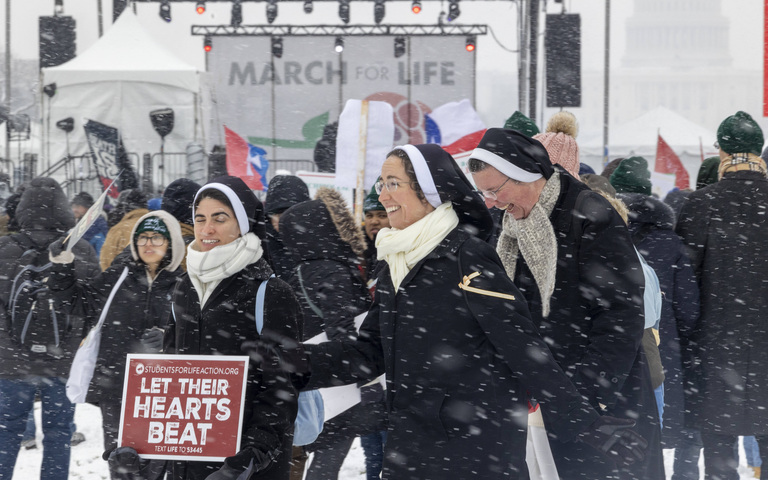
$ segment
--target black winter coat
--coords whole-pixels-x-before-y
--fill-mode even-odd
[[[694,369],[686,396],[689,423],[705,432],[727,435],[768,435],[768,315],[768,212],[768,180],[758,172],[727,172],[720,181],[692,193],[683,207],[676,228],[687,248],[700,287],[701,315],[691,337],[691,351]]]
[[[548,317],[543,319],[540,294],[530,269],[523,258],[519,255],[514,280],[526,298],[535,324],[559,364],[595,409],[605,404],[605,413],[617,417],[634,419],[637,423],[635,430],[649,442],[645,463],[623,471],[618,478],[656,480],[664,477],[657,406],[644,353],[640,346],[644,328],[643,303],[644,276],[625,223],[606,199],[569,175],[560,174],[561,191],[550,218],[558,243],[556,278]],[[616,467],[583,444],[562,442],[554,430],[558,426],[543,405],[542,412],[556,464],[562,479],[598,479],[610,477]]]
[[[664,371],[664,411],[662,439],[666,448],[675,448],[683,439],[684,416],[685,410],[683,388],[683,369],[681,353],[681,343],[685,345],[698,319],[699,313],[699,291],[695,276],[681,239],[674,231],[675,216],[671,208],[656,198],[640,194],[619,195],[629,209],[629,230],[636,247],[657,275],[662,293],[662,308],[659,326],[659,350]]]
[[[529,393],[562,420],[550,428],[564,440],[571,440],[598,417],[563,374],[531,322],[526,303],[507,276],[492,246],[456,228],[434,250],[412,268],[396,292],[393,288],[388,266],[383,268],[377,286],[375,301],[362,326],[357,341],[330,342],[311,347],[311,374],[308,388],[372,379],[385,372],[387,381],[388,433],[385,449],[384,478],[396,480],[529,478],[525,458]],[[503,299],[459,289],[462,279],[476,272],[481,274],[470,280],[470,287],[513,295],[515,300]]]
[[[72,315],[68,317],[69,324],[66,335],[61,344],[64,357],[56,358],[45,353],[35,353],[23,348],[10,338],[7,328],[9,320],[7,308],[14,278],[22,266],[19,260],[27,249],[26,244],[35,245],[34,249],[42,253],[42,261],[47,261],[49,245],[63,236],[65,232],[61,230],[50,230],[34,229],[10,236],[0,237],[0,378],[21,378],[31,374],[47,377],[68,377],[71,363],[78,346],[90,327],[83,317]],[[82,238],[71,250],[75,255],[74,266],[75,274],[78,278],[91,279],[99,273],[98,259],[93,248]],[[27,238],[20,243],[15,240],[18,234]]]
[[[197,293],[188,276],[184,276],[174,293],[173,302],[174,316],[166,336],[166,353],[205,355],[244,355],[243,343],[259,339],[255,322],[256,291],[261,283],[269,278],[273,271],[263,258],[221,281],[202,308]],[[297,410],[297,393],[287,375],[263,372],[253,361],[249,367],[242,430],[241,447],[254,446],[264,451],[282,450],[282,453],[271,467],[253,478],[268,480],[288,480],[294,424]],[[274,278],[267,284],[264,308],[264,330],[271,330],[286,337],[297,339],[301,315],[300,307],[290,286],[281,280]],[[173,480],[201,480],[221,467],[222,463],[188,462],[176,462],[173,466]]]

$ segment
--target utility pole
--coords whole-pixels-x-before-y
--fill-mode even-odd
[[[11,18],[11,0],[6,0],[6,11],[5,42],[6,46],[5,51],[6,74],[5,79],[6,98],[5,98],[7,117],[5,124],[6,130],[6,139],[5,158],[10,166],[10,126],[11,104]],[[12,175],[12,171],[7,173]]]
[[[518,49],[519,53],[518,62],[518,110],[523,114],[526,110],[527,78],[528,62],[527,64],[528,42],[527,28],[529,18],[528,11],[528,0],[521,0],[518,9],[520,21]]]
[[[97,1],[97,5],[98,27],[98,35],[100,39],[103,35],[103,11],[102,0],[95,0]]]
[[[528,79],[529,85],[529,92],[528,103],[529,101],[528,115],[533,122],[536,123],[536,115],[537,111],[536,106],[537,95],[538,59],[538,32],[539,4],[540,0],[530,0],[530,8],[529,12],[530,18],[529,24],[530,28],[529,36],[530,46]]]
[[[609,154],[608,150],[609,142],[609,121],[610,85],[610,0],[605,0],[605,33],[604,64],[604,103],[603,138],[603,167],[609,162]]]

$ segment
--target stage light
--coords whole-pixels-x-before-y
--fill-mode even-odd
[[[209,53],[212,49],[212,40],[210,36],[206,35],[204,38],[204,51]]]
[[[394,54],[395,58],[399,58],[406,53],[406,41],[404,37],[395,37],[394,42]]]
[[[418,14],[421,12],[422,8],[420,0],[413,0],[411,9],[414,14]]]
[[[59,16],[63,14],[64,13],[63,4],[63,0],[55,0],[54,11],[54,16]]]
[[[344,48],[344,40],[343,38],[339,36],[340,37],[336,37],[334,50],[335,50],[337,54],[343,52]]]
[[[339,16],[342,21],[346,24],[350,22],[350,0],[339,0]]]
[[[305,0],[303,8],[305,13],[308,14],[312,13],[313,9],[313,1],[311,0]]]
[[[196,12],[199,14],[201,14],[205,13],[206,10],[205,1],[198,1],[196,5]]]
[[[461,13],[459,7],[459,0],[449,0],[449,8],[447,17],[447,21],[451,22],[459,17]]]
[[[278,13],[278,9],[277,0],[269,0],[266,7],[266,15],[268,23],[270,24],[274,23]]]
[[[277,58],[281,58],[283,54],[283,41],[281,37],[272,37],[271,42],[271,51],[273,56]]]
[[[231,19],[231,26],[235,27],[239,27],[242,22],[242,6],[240,0],[234,0],[232,4]]]
[[[376,24],[380,24],[384,18],[385,14],[385,9],[384,0],[375,0],[374,7],[374,20]]]
[[[161,18],[165,21],[169,23],[171,22],[171,8],[169,0],[162,0],[160,5],[159,14]]]
[[[475,51],[476,47],[476,38],[473,36],[468,36],[466,39],[466,45],[465,47],[466,51],[471,52]]]

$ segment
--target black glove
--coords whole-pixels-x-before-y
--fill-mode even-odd
[[[145,330],[140,338],[144,353],[159,353],[162,351],[164,334],[164,330],[158,327],[153,327],[153,328]]]
[[[628,419],[624,419],[608,416],[602,416],[586,430],[579,435],[579,440],[594,448],[605,456],[618,464],[629,465],[633,463],[642,461],[645,457],[644,452],[648,445],[647,441],[630,428],[635,427],[635,421]]]
[[[268,372],[285,372],[302,374],[311,372],[308,356],[303,344],[291,338],[264,329],[259,339],[255,341],[244,342],[242,348],[255,362],[259,363],[262,370]]]
[[[282,453],[280,449],[276,449],[270,452],[265,452],[255,447],[246,447],[234,456],[226,458],[223,466],[218,470],[207,477],[206,480],[247,480],[253,475],[269,468],[276,459]]]
[[[48,248],[49,252],[49,256],[51,260],[55,263],[62,264],[68,264],[74,262],[74,253],[66,251],[66,243],[69,237],[63,237],[50,244]]]
[[[119,447],[112,450],[108,450],[103,453],[102,458],[108,462],[110,472],[115,472],[125,474],[135,474],[139,472],[141,468],[141,460],[136,450],[130,447]]]

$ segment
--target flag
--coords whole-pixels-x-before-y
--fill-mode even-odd
[[[229,175],[241,178],[248,186],[251,190],[268,190],[267,174],[269,163],[267,160],[267,153],[263,148],[249,143],[235,132],[224,126],[225,131],[226,151],[226,167]]]
[[[675,186],[680,189],[690,188],[690,181],[688,173],[678,157],[672,149],[663,139],[659,133],[658,139],[654,171],[660,173],[675,174]]]
[[[485,132],[486,126],[472,106],[468,98],[457,102],[450,102],[434,109],[431,113],[425,114],[425,123],[426,143],[436,143],[453,155],[460,153],[474,150]]]

